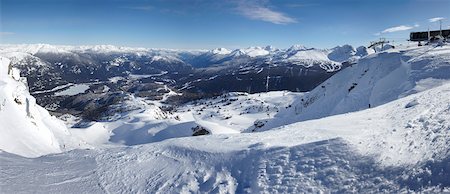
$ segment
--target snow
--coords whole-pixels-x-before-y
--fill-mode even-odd
[[[320,67],[328,72],[332,72],[337,71],[341,69],[341,63],[349,59],[354,56],[354,52],[350,52],[353,48],[351,46],[345,47],[337,47],[331,50],[324,50],[320,49],[308,48],[299,45],[295,45],[290,48],[283,54],[281,56],[281,61],[287,63],[291,63],[307,67],[311,67],[315,65],[319,65]],[[343,50],[350,50],[349,52]]]
[[[26,192],[30,190],[43,193],[54,192],[71,192],[142,193],[151,192],[172,193],[194,192],[251,193],[356,192],[440,192],[449,191],[448,172],[444,169],[449,156],[447,144],[449,135],[450,119],[450,83],[445,85],[406,97],[375,108],[363,111],[297,123],[265,132],[242,134],[227,134],[208,136],[172,139],[161,142],[129,147],[108,147],[89,150],[79,150],[32,159],[26,159],[6,153],[0,153],[0,163],[8,168],[0,168],[2,174],[17,173],[16,176],[1,177],[0,185],[5,192]],[[419,104],[408,109],[402,107],[412,100],[417,100]]]
[[[19,44],[21,45],[17,45],[11,46],[12,45],[7,45],[4,47],[2,47],[2,52],[23,52],[28,53],[32,55],[34,55],[38,53],[55,53],[66,54],[71,53],[64,48],[60,46],[56,46],[47,44]]]
[[[125,63],[128,59],[125,57],[118,57],[108,63],[112,66],[116,66],[116,67],[120,66]]]
[[[450,80],[450,60],[450,46],[438,47],[430,46],[430,47],[400,48],[374,54],[361,58],[358,63],[341,71],[304,96],[293,103],[294,110],[282,111],[264,127],[268,129],[288,123],[320,118],[328,116],[361,110],[380,105],[417,92],[418,90],[422,91],[441,84]],[[423,84],[429,78],[442,80],[431,84]],[[287,115],[297,115],[293,117]]]
[[[356,52],[352,46],[348,45],[344,45],[342,46],[338,46],[332,49],[332,51],[328,54],[328,58],[331,60],[339,62],[343,62],[354,56]],[[364,53],[359,53],[362,54]],[[361,48],[360,49],[361,51]]]
[[[165,71],[160,72],[162,73],[152,74],[148,74],[140,75],[134,74],[130,74],[128,77],[132,79],[141,79],[145,78],[161,76],[166,74],[169,72]],[[109,80],[114,83],[115,83],[119,80],[121,80],[120,77],[115,77]]]
[[[215,48],[217,49],[213,49],[211,52],[211,53],[216,54],[223,55],[227,55],[231,53],[232,51],[229,50],[225,48]]]
[[[90,144],[91,145],[96,145],[98,146],[107,143],[111,135],[111,131],[107,130],[103,124],[99,122],[95,123],[87,128],[71,128],[70,131],[74,136]]]
[[[255,57],[267,55],[269,54],[269,51],[264,48],[260,47],[250,47],[246,49],[241,50],[245,53],[245,54],[251,57]]]
[[[90,88],[88,84],[75,84],[62,91],[57,92],[53,95],[58,96],[71,96],[83,93]]]
[[[308,48],[306,46],[297,44],[296,45],[292,45],[287,51],[288,52],[294,52],[302,50],[307,50]]]
[[[370,51],[372,50],[365,48],[367,47],[361,46],[357,48],[356,47],[356,51],[355,55],[361,57],[368,56],[366,55],[372,54],[374,53]]]
[[[134,145],[162,141],[167,139],[191,136],[193,133],[192,128],[200,126],[206,129],[212,134],[222,134],[239,133],[244,131],[253,126],[255,122],[260,118],[272,118],[279,109],[286,107],[293,102],[295,98],[304,94],[283,91],[279,92],[272,92],[261,94],[231,93],[214,99],[207,99],[180,107],[173,113],[169,113],[162,111],[159,107],[164,105],[157,101],[151,101],[136,97],[130,95],[123,105],[116,107],[121,111],[110,117],[110,121],[90,123],[88,127],[84,127],[70,128],[71,132],[79,138],[93,145],[99,146],[103,144],[115,144]],[[163,100],[172,95],[180,95],[171,91],[163,97]]]
[[[189,63],[185,56],[186,54],[201,58],[205,61],[204,66],[223,64],[236,61],[238,62],[243,58],[264,58],[275,63],[279,62],[292,63],[309,67],[314,65],[318,65],[329,72],[337,71],[341,69],[341,63],[345,61],[355,61],[359,58],[366,55],[368,50],[364,47],[360,47],[356,52],[350,45],[339,46],[331,49],[321,49],[309,48],[299,45],[295,45],[287,49],[277,49],[271,46],[261,47],[257,46],[239,49],[236,49],[232,51],[225,48],[219,48],[208,51],[200,50],[188,50],[184,51],[180,50],[121,47],[110,45],[76,46],[53,45],[43,44],[23,44],[19,45],[0,45],[0,55],[14,60],[14,63],[27,64],[25,59],[34,60],[36,64],[43,65],[49,65],[32,55],[43,53],[50,53],[62,55],[76,55],[87,53],[120,54],[120,56],[109,62],[110,66],[120,66],[129,60],[126,57],[129,53],[137,56],[148,56],[152,58],[148,63],[160,62],[171,63]]]
[[[111,90],[110,89],[107,85],[104,85],[103,88],[102,92],[105,93]]]
[[[122,109],[109,121],[91,123],[87,128],[72,128],[65,131],[66,136],[52,135],[63,128],[53,127],[49,130],[28,125],[8,131],[13,125],[3,125],[4,122],[16,121],[25,125],[34,119],[26,117],[25,107],[13,101],[14,94],[19,92],[28,99],[32,99],[23,84],[9,76],[0,78],[0,97],[7,99],[0,112],[2,126],[0,148],[5,151],[0,153],[0,175],[0,188],[7,193],[26,193],[32,191],[39,193],[257,193],[439,193],[450,192],[449,170],[450,152],[450,46],[438,47],[432,45],[420,47],[399,47],[359,58],[356,63],[339,72],[313,90],[307,93],[275,92],[257,94],[231,93],[214,98],[199,100],[179,107],[173,112],[162,111],[159,107],[161,102],[150,101],[130,95],[125,103],[112,108]],[[66,140],[67,136],[94,146],[88,150],[79,149],[57,154],[43,155],[62,151],[61,146],[46,146],[51,142]],[[302,59],[305,50],[316,54],[315,59],[329,60],[329,51],[299,48],[291,53]],[[192,128],[198,126],[206,128],[212,135],[192,137]],[[31,148],[14,142],[18,137],[28,138],[26,143],[34,143]],[[25,158],[14,154],[26,156],[42,156],[37,158]],[[44,124],[58,121],[45,118]],[[48,114],[42,107],[39,115]],[[5,72],[4,64],[0,72]]]
[[[347,114],[343,114],[316,120],[306,121],[280,127],[281,128],[301,128],[302,133],[309,134],[307,133],[325,134],[342,138],[354,144],[360,152],[366,155],[375,155],[378,161],[385,165],[411,165],[425,161],[437,156],[442,157],[446,157],[448,150],[446,143],[449,140],[444,137],[450,137],[450,118],[450,97],[446,96],[450,91],[450,82],[445,85],[435,88],[397,100],[391,102],[375,108]]]
[[[37,105],[35,100],[29,93],[26,86],[23,81],[19,76],[8,75],[9,60],[0,56],[1,63],[0,80],[0,134],[0,150],[18,154],[29,157],[34,157],[46,154],[59,152],[79,147],[86,146],[84,142],[73,137],[65,126],[63,122],[53,117],[43,108]],[[13,72],[19,73],[18,69],[13,69]]]
[[[445,79],[444,79],[424,78],[426,79],[422,79],[416,82],[414,88],[411,89],[411,92],[415,93],[424,91],[430,88],[432,88],[443,85],[444,84],[449,81]]]
[[[291,56],[287,57],[284,61],[300,65],[307,67],[311,67],[318,64],[323,69],[329,72],[331,72],[336,71],[341,69],[341,64],[330,60],[327,55],[327,51],[313,50],[301,50],[296,52]]]
[[[323,61],[327,61],[329,60],[325,52],[319,52],[315,50],[300,50],[302,51],[298,51],[293,55],[288,58],[291,60],[314,60]]]
[[[37,91],[36,91],[31,94],[37,94],[48,93],[57,91],[62,89],[67,88],[74,85],[73,83],[67,83],[69,84],[65,84],[63,85],[57,86],[49,90]]]
[[[183,61],[173,56],[153,56],[150,62],[150,63],[157,62],[172,62],[183,63]]]
[[[117,83],[118,81],[126,79],[124,77],[116,76],[117,77],[113,77],[109,78],[109,82],[113,83]]]

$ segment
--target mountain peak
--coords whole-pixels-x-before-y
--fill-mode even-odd
[[[306,46],[298,44],[291,46],[288,50],[288,51],[301,50],[307,50],[308,48]]]
[[[214,54],[226,55],[231,53],[232,51],[229,50],[225,48],[217,48],[210,51],[210,52]]]

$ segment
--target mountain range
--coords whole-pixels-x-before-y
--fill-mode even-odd
[[[450,192],[449,170],[450,148],[450,46],[446,44],[432,44],[420,47],[408,44],[373,53],[361,48],[355,50],[347,45],[330,50],[309,49],[299,46],[284,50],[263,47],[244,49],[238,52],[221,49],[211,51],[133,50],[131,54],[125,54],[130,49],[108,46],[82,47],[45,46],[39,50],[24,46],[20,52],[17,45],[2,49],[0,57],[0,175],[0,187],[2,192],[10,193],[34,191],[38,193],[60,192],[113,193],[146,193],[150,192],[173,193],[349,193],[354,192],[385,193],[412,192],[439,193]],[[310,74],[314,72],[324,76],[323,80],[311,85],[311,89],[288,91],[272,83],[270,91],[255,92],[227,90],[216,94],[205,87],[222,88],[216,83],[208,82],[231,74],[243,80],[253,78],[249,72],[272,72],[260,77],[271,80],[263,84],[262,88],[273,81],[274,70],[289,70],[295,66]],[[186,61],[218,55],[237,57],[232,59],[212,57],[219,62],[197,67]],[[148,56],[148,52],[158,52],[166,54]],[[221,80],[226,85],[233,84],[228,80]],[[40,54],[41,49],[53,51]],[[310,77],[300,77],[308,82]],[[330,73],[330,67],[337,67]],[[44,85],[35,84],[39,80]]]
[[[107,112],[110,106],[121,103],[128,93],[151,100],[161,100],[166,93],[172,91],[181,95],[170,95],[166,101],[170,105],[175,105],[202,98],[216,96],[229,92],[242,92],[253,93],[265,91],[278,91],[285,90],[301,92],[309,91],[341,69],[345,68],[370,52],[364,47],[354,48],[348,45],[340,46],[330,49],[317,49],[296,45],[286,49],[276,49],[270,46],[231,50],[221,48],[210,50],[196,50],[190,51],[163,49],[155,49],[120,47],[108,45],[84,46],[59,46],[44,44],[34,44],[30,45],[0,45],[0,55],[11,59],[12,65],[20,70],[22,76],[27,78],[30,91],[36,98],[39,104],[58,114],[70,113],[91,120],[97,120]],[[84,86],[86,90],[70,95],[59,95],[61,91],[71,88],[76,89]]]

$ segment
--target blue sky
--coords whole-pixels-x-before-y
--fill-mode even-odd
[[[450,24],[450,0],[255,0],[251,1],[239,0],[77,0],[0,0],[1,9],[0,40],[2,44],[37,43],[72,45],[112,44],[114,45],[159,48],[192,49],[209,49],[219,47],[236,48],[271,45],[282,49],[297,44],[320,48],[330,48],[337,45],[350,44],[354,46],[367,45],[369,41],[384,37],[396,41],[405,41],[409,36],[410,31],[425,30],[429,27],[436,30],[439,26],[437,22],[429,22],[430,18],[442,18],[446,29]]]

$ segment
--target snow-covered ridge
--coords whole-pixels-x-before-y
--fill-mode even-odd
[[[117,53],[136,52],[164,51],[180,52],[181,51],[190,51],[194,52],[203,51],[205,50],[190,50],[168,49],[150,48],[134,47],[130,47],[110,45],[83,45],[79,46],[63,45],[38,44],[37,44],[0,44],[0,52],[23,52],[32,54],[41,53],[57,53],[80,52],[89,52],[110,53],[119,52]]]
[[[10,66],[10,60],[0,56],[0,134],[0,150],[18,154],[29,157],[33,157],[51,153],[55,153],[79,147],[87,147],[83,141],[78,140],[72,136],[63,122],[52,116],[43,108],[36,104],[36,99],[29,94],[25,78],[21,78],[18,70]]]
[[[212,54],[226,55],[231,53],[232,51],[229,50],[225,48],[217,48],[210,51]]]
[[[322,49],[310,48],[299,45],[295,45],[287,49],[277,49],[271,46],[261,47],[258,46],[232,50],[224,48],[219,48],[208,51],[204,50],[186,50],[166,49],[144,48],[121,47],[110,45],[76,46],[50,45],[48,44],[22,44],[18,45],[0,45],[0,55],[12,58],[23,58],[27,55],[46,54],[52,53],[62,55],[75,55],[78,53],[91,53],[114,54],[134,54],[138,56],[144,55],[165,58],[170,62],[175,62],[186,61],[186,53],[191,57],[187,58],[198,57],[202,58],[202,62],[207,64],[201,67],[207,66],[243,58],[260,59],[271,61],[275,63],[292,63],[309,67],[313,65],[319,65],[328,71],[336,71],[340,69],[341,63],[351,59],[352,60],[365,56],[366,53],[364,48],[360,47],[358,52],[350,45],[339,46],[331,49]]]

